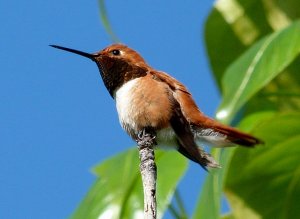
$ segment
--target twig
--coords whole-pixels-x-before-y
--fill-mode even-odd
[[[144,194],[144,219],[156,219],[157,212],[156,199],[156,184],[157,172],[156,165],[154,159],[155,159],[154,150],[154,145],[156,144],[155,140],[155,136],[143,130],[138,136],[137,142],[139,147],[140,166],[140,170],[142,178]]]

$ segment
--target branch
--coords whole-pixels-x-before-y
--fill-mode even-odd
[[[156,144],[155,140],[155,136],[143,130],[138,136],[137,142],[139,147],[140,166],[140,170],[142,178],[144,194],[144,219],[156,219],[157,212],[156,199],[156,185],[157,171],[155,161],[154,149],[154,145]]]

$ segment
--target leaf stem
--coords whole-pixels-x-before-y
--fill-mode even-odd
[[[175,198],[176,201],[179,208],[181,217],[179,218],[183,219],[188,218],[188,216],[185,208],[184,205],[183,201],[178,190],[176,189],[174,194]]]
[[[180,215],[180,213],[178,213],[175,207],[170,203],[169,208],[169,209],[171,213],[174,217],[174,218],[178,219],[182,219]]]
[[[114,32],[108,18],[108,16],[106,12],[106,8],[105,5],[104,0],[98,0],[100,13],[101,21],[105,29],[105,30],[108,34],[113,42],[120,42],[119,38],[117,36]]]

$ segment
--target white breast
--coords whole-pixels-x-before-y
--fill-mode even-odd
[[[116,101],[116,106],[119,118],[119,120],[123,128],[127,130],[127,128],[134,129],[136,129],[136,124],[134,120],[133,120],[135,112],[136,113],[133,107],[133,95],[138,84],[139,78],[137,78],[127,82],[123,85],[116,91],[114,96]]]

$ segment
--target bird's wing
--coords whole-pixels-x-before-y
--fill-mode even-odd
[[[195,134],[197,139],[210,143],[213,145],[222,147],[226,146],[230,146],[232,144],[236,144],[249,147],[262,143],[260,140],[248,134],[242,132],[236,129],[226,125],[224,125],[206,116],[200,111],[192,97],[191,93],[187,89],[184,85],[174,78],[163,72],[159,72],[155,71],[152,77],[158,80],[160,80],[168,84],[173,93],[174,98],[180,103],[180,107],[183,114],[186,119],[193,130]]]
[[[172,102],[173,102],[173,114],[170,120],[170,123],[177,137],[177,138],[179,145],[178,151],[188,158],[195,162],[199,164],[205,169],[207,168],[205,167],[219,167],[219,166],[213,158],[207,153],[202,149],[198,147],[194,139],[194,136],[192,132],[189,124],[182,113],[181,108],[179,103],[174,99]]]
[[[196,143],[194,138],[194,134],[192,133],[190,125],[183,114],[182,109],[179,103],[174,95],[174,91],[177,88],[173,88],[171,82],[167,83],[169,87],[170,87],[172,91],[169,98],[172,103],[172,115],[170,119],[170,123],[176,135],[179,146],[178,151],[185,156],[195,162],[201,165],[205,170],[207,166],[208,167],[218,167],[218,165],[211,156],[202,149],[198,147]],[[165,82],[169,78],[154,78],[154,79]],[[154,76],[159,76],[155,74]]]

